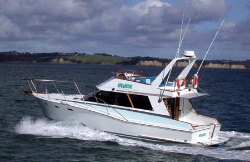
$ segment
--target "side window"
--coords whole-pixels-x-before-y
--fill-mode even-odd
[[[131,107],[131,104],[130,103],[127,95],[123,93],[115,93],[115,99],[114,97],[115,103],[113,104],[121,106]]]
[[[117,93],[104,91],[101,91],[97,92],[98,93],[92,95],[86,99],[84,100],[88,101],[101,103],[105,103],[109,104],[122,106],[131,107],[130,103],[126,94],[121,93]]]
[[[112,93],[104,91],[101,91],[96,94],[96,95],[98,102],[102,103],[113,104],[113,98],[114,98]]]
[[[112,103],[111,98],[109,94],[109,92],[100,91],[95,93],[94,93],[88,96],[85,100],[88,101],[100,103],[106,103],[110,104]]]
[[[147,110],[153,110],[153,109],[150,102],[148,97],[147,96],[137,95],[130,94],[131,99],[135,108],[137,108]]]
[[[147,110],[151,110],[152,111],[153,109],[150,102],[148,97],[146,96],[129,94],[112,92],[102,91],[100,91],[96,93],[92,95],[91,95],[87,98],[84,100],[88,101],[100,103],[106,103],[108,104],[121,106],[130,107]],[[129,98],[130,96],[131,100],[130,102]]]

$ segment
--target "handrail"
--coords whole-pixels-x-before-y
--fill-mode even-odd
[[[31,90],[32,92],[33,90],[31,84],[28,79],[27,81],[29,86]]]
[[[58,80],[42,79],[34,79],[24,78],[21,80],[26,80],[28,83],[31,90],[32,91],[38,92],[37,91],[37,89],[35,84],[34,81],[39,82],[51,82],[52,84],[55,88],[58,93],[60,93],[57,86],[56,86],[55,82],[62,83],[73,83],[76,88],[76,89],[81,96],[82,94],[76,82],[74,81],[62,81]]]
[[[45,91],[47,95],[49,100],[50,100],[49,94],[46,86],[45,87]]]
[[[81,96],[83,94],[81,93],[79,88],[76,82],[75,81],[71,82],[73,81],[61,81],[57,80],[41,79],[27,79],[23,78],[22,80],[27,80],[28,83],[30,87],[31,91],[35,91],[37,92],[36,86],[35,85],[33,81],[42,82],[52,82],[52,83],[56,89],[58,93],[63,95],[65,101],[68,103],[68,100],[66,98],[64,93],[62,89],[59,90],[61,90],[61,94],[59,91],[55,83],[55,82],[59,82],[63,83],[64,82],[73,83],[76,88],[76,89]],[[109,110],[108,112],[108,106],[106,105],[110,105],[101,99],[95,96],[96,99],[104,103],[105,105],[106,111],[107,109],[107,114],[110,115]],[[127,121],[129,120],[127,119],[120,113],[114,108],[110,106],[109,107],[110,108],[111,108],[120,116]],[[48,94],[48,91],[45,85],[45,92],[48,96],[49,100],[50,98]],[[98,101],[97,102],[98,104]],[[85,103],[86,105],[86,102]]]
[[[96,96],[95,94],[95,98],[100,100],[101,101],[105,104],[105,107],[107,111],[108,115],[109,115],[108,109],[107,105],[110,105],[103,100],[97,97]],[[119,115],[127,121],[128,121],[124,116],[119,113],[116,109],[110,106],[109,107],[116,111]],[[98,101],[97,102],[98,104]]]
[[[53,80],[52,83],[56,89],[58,93],[60,93],[55,83],[54,82]]]
[[[30,81],[32,85],[33,86],[35,91],[37,91],[37,89],[35,85],[32,80]]]
[[[76,82],[73,82],[76,88],[80,95],[81,94],[82,96],[82,93],[80,91]]]
[[[44,82],[60,82],[65,83],[63,82],[68,83],[66,82],[71,83],[76,83],[76,81],[64,81],[60,80],[46,79],[40,79],[26,78],[22,78],[21,80],[31,81]]]

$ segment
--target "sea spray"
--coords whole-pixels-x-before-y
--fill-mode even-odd
[[[220,131],[219,136],[221,136],[231,138],[237,138],[246,139],[250,139],[250,134],[248,133],[244,133],[232,131]]]
[[[111,134],[96,130],[94,130],[82,125],[81,123],[74,121],[50,121],[46,119],[34,119],[30,117],[25,117],[17,124],[15,129],[18,134],[28,134],[40,136],[44,136],[54,138],[69,138],[81,140],[106,141],[116,142],[121,145],[126,146],[136,146],[148,148],[158,151],[162,151],[176,153],[180,153],[194,155],[202,155],[222,159],[226,159],[249,160],[250,158],[250,150],[240,150],[220,149],[208,147],[201,147],[186,145],[182,145],[178,144],[169,146],[165,145],[145,142],[140,141],[136,140],[122,138]],[[233,138],[244,138],[245,140],[249,139],[249,134],[237,132],[222,132],[222,135]],[[249,141],[241,143],[238,143],[238,146],[244,146],[244,147],[249,145]]]

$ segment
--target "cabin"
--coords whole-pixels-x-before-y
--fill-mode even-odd
[[[162,116],[173,120],[180,121],[192,124],[192,126],[196,126],[214,124],[218,123],[218,121],[212,118],[206,117],[198,114],[191,103],[190,98],[197,97],[205,95],[197,91],[198,82],[198,78],[194,77],[192,80],[191,84],[187,84],[187,80],[186,77],[194,63],[196,59],[193,51],[189,51],[185,53],[184,52],[183,57],[172,60],[168,66],[157,76],[145,76],[141,72],[130,70],[118,70],[113,77],[97,86],[97,91],[93,92],[88,95],[84,96],[85,101],[114,106],[117,108],[144,113]],[[167,74],[170,74],[174,64],[179,60],[188,60],[189,64],[183,70],[177,78],[177,79],[171,82],[166,80]]]

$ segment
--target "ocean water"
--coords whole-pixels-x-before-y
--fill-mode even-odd
[[[94,130],[74,121],[52,121],[45,118],[38,104],[35,99],[23,93],[22,90],[29,88],[28,85],[22,78],[42,78],[62,80],[77,81],[82,93],[86,94],[94,90],[96,85],[109,78],[116,69],[131,69],[142,70],[144,74],[151,75],[155,75],[161,71],[162,67],[113,66],[95,65],[62,65],[40,64],[0,64],[0,161],[210,161],[250,161],[250,87],[249,83],[250,75],[250,70],[203,69],[199,73],[200,87],[211,95],[191,100],[199,113],[217,118],[222,124],[221,136],[230,137],[229,142],[223,147],[204,147],[184,144],[166,143],[155,143],[123,138],[100,131]],[[173,74],[177,73],[181,69],[176,69]],[[192,70],[194,73],[197,69]]]

